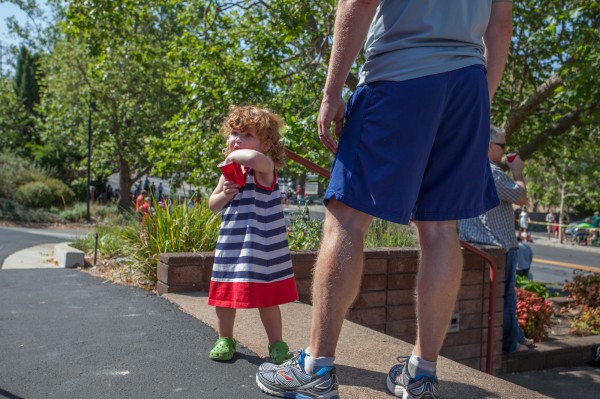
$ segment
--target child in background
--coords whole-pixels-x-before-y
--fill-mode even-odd
[[[291,261],[280,194],[277,182],[276,169],[284,166],[284,148],[280,138],[281,118],[267,110],[252,106],[230,107],[230,112],[223,124],[222,133],[226,137],[225,164],[234,162],[242,165],[246,182],[243,189],[236,183],[229,181],[222,175],[209,200],[209,207],[214,213],[222,212],[222,222],[216,250],[208,301],[209,305],[216,306],[219,338],[210,353],[210,359],[221,361],[231,360],[236,350],[236,342],[232,335],[237,308],[257,308],[268,338],[270,356],[273,363],[279,364],[288,359],[289,346],[282,340],[282,321],[279,305],[295,301],[298,297]]]

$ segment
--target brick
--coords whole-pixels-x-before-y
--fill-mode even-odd
[[[415,320],[416,318],[415,308],[414,305],[402,305],[398,306],[388,306],[387,311],[387,320],[388,322],[400,320]]]
[[[364,326],[368,326],[375,325],[385,324],[385,308],[381,307],[382,308],[358,309],[354,309],[350,310],[346,319],[355,322]]]
[[[387,261],[388,258],[390,258],[391,250],[390,248],[369,248],[364,250],[364,260],[366,261],[372,259],[383,259]]]
[[[297,260],[292,262],[294,273],[296,279],[312,279],[313,273],[314,262],[310,261],[301,260]]]
[[[463,300],[457,302],[457,309],[459,313],[464,314],[469,314],[474,313],[481,314],[482,308],[482,301],[478,299],[471,300]]]
[[[360,292],[357,298],[352,307],[353,309],[357,309],[379,307],[385,307],[386,303],[386,291],[372,291],[370,292]]]
[[[300,299],[303,303],[311,304],[311,287],[312,283],[311,280],[296,280],[296,285],[297,289]]]
[[[444,346],[453,346],[471,344],[477,344],[483,340],[485,343],[487,339],[486,335],[482,336],[482,329],[463,329],[461,328],[459,332],[447,334],[444,342]]]
[[[459,321],[461,330],[462,329],[466,329],[481,328],[483,324],[482,323],[482,318],[480,314],[472,314],[462,315],[461,313],[460,317],[460,321]],[[487,327],[487,321],[486,319],[485,324]]]
[[[407,273],[405,274],[396,274],[388,275],[387,280],[387,290],[393,290],[414,289],[415,285],[416,275],[414,274]]]
[[[214,252],[210,252],[192,253],[184,252],[186,253],[167,253],[159,254],[159,261],[165,264],[169,265],[169,267],[174,266],[187,265],[185,266],[194,265],[202,266],[207,260],[208,257],[214,259]]]
[[[485,290],[483,290],[481,286],[466,285],[468,286],[461,286],[458,296],[458,300],[480,299],[485,296]]]
[[[316,251],[303,250],[300,250],[296,251],[292,251],[291,254],[292,263],[299,262],[307,262],[313,264],[317,261],[316,260],[318,252]]]
[[[382,290],[386,290],[386,276],[379,274],[377,275],[364,275],[362,280],[361,287],[361,291],[369,291]]]
[[[482,270],[480,269],[478,270],[467,270],[463,271],[461,281],[462,285],[481,285],[482,283],[483,276],[482,275]]]
[[[392,274],[399,273],[417,273],[418,269],[418,254],[417,257],[412,258],[398,257],[394,258],[390,258],[388,264],[388,273]]]
[[[160,272],[161,270],[161,281],[162,281],[169,285],[196,284],[203,282],[203,267],[198,265],[170,267],[165,268],[163,263]]]
[[[468,345],[447,346],[443,346],[440,354],[453,360],[474,358],[479,357],[480,353],[480,348],[479,344],[466,344]]]
[[[400,305],[409,304],[413,305],[415,302],[415,294],[413,289],[407,290],[387,290],[387,306],[394,305]]]
[[[364,275],[379,274],[386,274],[387,272],[388,258],[368,258],[365,260],[364,271]]]

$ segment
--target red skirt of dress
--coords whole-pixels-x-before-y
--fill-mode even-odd
[[[273,282],[264,283],[250,282],[228,282],[210,281],[208,304],[214,306],[233,308],[262,308],[284,304],[298,300],[298,295],[294,276],[286,279]]]

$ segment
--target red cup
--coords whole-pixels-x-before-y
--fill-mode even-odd
[[[516,153],[509,153],[506,158],[509,163],[512,163],[518,154]]]
[[[218,166],[222,172],[222,173],[227,181],[231,181],[238,185],[241,189],[245,184],[245,177],[240,164],[234,162],[226,164],[219,164]]]

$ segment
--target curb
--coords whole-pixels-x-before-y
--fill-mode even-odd
[[[535,348],[525,352],[514,353],[507,356],[503,356],[501,374],[507,374],[528,371],[543,370],[552,368],[563,367],[582,366],[593,360],[593,355],[592,348],[596,345],[600,344],[600,336],[589,336],[585,337],[574,337],[570,339],[562,340],[555,340],[536,343]]]
[[[54,258],[58,263],[59,266],[66,268],[73,268],[84,265],[84,252],[78,249],[74,248],[69,245],[71,243],[60,243],[54,245]]]

